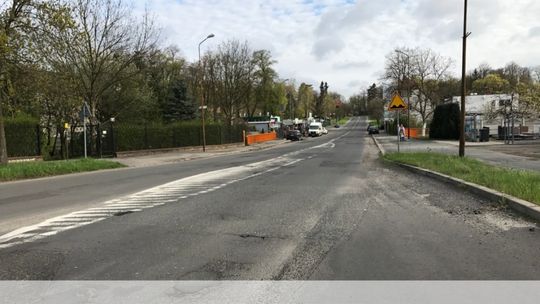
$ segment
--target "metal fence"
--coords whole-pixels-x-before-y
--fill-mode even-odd
[[[117,152],[156,149],[172,148],[202,145],[202,131],[200,123],[192,123],[194,122],[170,124],[149,123],[133,124],[117,124],[110,122],[98,124],[86,124],[86,155],[93,157],[115,157]],[[51,143],[46,148],[44,143],[48,142],[45,128],[35,125],[12,125],[6,124],[6,137],[9,157],[25,157],[38,156],[45,150],[53,156],[64,155],[69,158],[76,158],[85,156],[84,129],[82,125],[73,125],[68,129],[62,131],[64,136],[57,136],[57,130],[52,130]],[[243,131],[247,129],[244,125],[226,126],[219,124],[207,124],[206,129],[206,145],[216,145],[243,142]]]

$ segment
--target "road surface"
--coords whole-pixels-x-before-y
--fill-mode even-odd
[[[540,238],[536,224],[509,212],[495,202],[489,202],[452,186],[411,173],[381,161],[371,138],[367,136],[365,118],[354,118],[347,126],[322,137],[279,146],[272,149],[154,167],[108,171],[5,184],[0,186],[0,279],[74,280],[318,280],[334,280],[533,279],[540,280]]]

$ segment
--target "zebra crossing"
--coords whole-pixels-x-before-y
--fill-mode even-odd
[[[98,206],[56,217],[49,219],[35,225],[24,227],[0,236],[0,249],[6,248],[25,243],[36,241],[69,230],[96,223],[115,216],[142,211],[167,204],[176,203],[192,197],[209,193],[239,182],[271,172],[280,168],[293,165],[304,160],[313,158],[314,156],[301,157],[303,152],[315,149],[325,149],[335,147],[334,141],[345,135],[320,145],[299,150],[272,159],[249,164],[204,173],[177,180],[129,195],[104,202]]]

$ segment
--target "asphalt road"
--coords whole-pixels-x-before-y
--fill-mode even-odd
[[[119,170],[0,185],[0,225],[2,233],[28,225],[0,241],[0,279],[48,279],[61,280],[84,279],[117,280],[149,279],[168,280],[247,279],[373,279],[540,279],[540,237],[534,223],[510,213],[496,203],[487,201],[440,182],[413,174],[378,160],[376,147],[366,133],[365,119],[356,118],[347,126],[323,137],[280,146],[268,150],[154,167]],[[53,216],[59,217],[43,222]]]

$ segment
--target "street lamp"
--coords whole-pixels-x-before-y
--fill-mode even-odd
[[[199,80],[201,92],[201,107],[200,105],[201,113],[202,125],[203,147],[203,152],[205,152],[206,141],[205,134],[205,111],[204,94],[203,90],[202,77],[204,74],[199,76]],[[216,35],[212,34],[209,34],[206,38],[199,43],[198,48],[199,69],[199,73],[201,73],[202,69],[201,68],[201,55],[200,50],[202,42],[203,43],[207,40],[214,37]]]
[[[410,121],[410,75],[407,75],[407,124],[407,136],[410,141],[410,128],[411,130]],[[407,57],[407,70],[409,74],[410,72],[410,55],[398,49],[395,50],[395,51]]]

